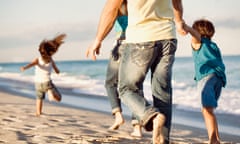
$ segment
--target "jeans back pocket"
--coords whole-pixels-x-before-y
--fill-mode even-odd
[[[143,66],[150,63],[152,59],[154,51],[154,47],[155,43],[153,42],[146,42],[148,43],[132,44],[131,53],[131,58],[133,62],[134,63],[139,66]]]

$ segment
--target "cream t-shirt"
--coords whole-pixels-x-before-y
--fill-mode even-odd
[[[159,40],[176,38],[173,10],[172,5],[172,1],[170,0],[128,0],[128,26],[126,32],[126,42],[134,43],[139,42],[143,42],[154,41]]]

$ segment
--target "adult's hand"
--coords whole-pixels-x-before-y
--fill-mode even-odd
[[[177,31],[180,35],[185,36],[188,32],[185,28],[184,24],[185,26],[185,22],[183,21],[177,21],[176,24]]]
[[[96,59],[96,55],[99,55],[100,54],[101,42],[99,40],[95,40],[88,48],[86,51],[86,57],[89,57],[89,55],[92,59],[93,60],[95,61]]]

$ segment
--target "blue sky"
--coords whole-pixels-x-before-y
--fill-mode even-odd
[[[52,38],[59,33],[66,33],[67,37],[57,54],[54,56],[55,60],[82,60],[86,59],[85,55],[85,51],[90,44],[96,34],[97,26],[100,14],[106,0],[88,0],[86,1],[80,0],[6,0],[0,0],[0,62],[14,62],[29,61],[38,56],[38,44],[44,39]],[[184,17],[186,22],[191,25],[195,19],[204,18],[210,19],[215,25],[216,29],[216,33],[213,39],[220,47],[223,55],[240,55],[240,46],[238,46],[238,39],[240,32],[240,12],[239,8],[240,2],[239,0],[182,0],[184,8]],[[179,45],[176,56],[191,56],[190,40],[190,36],[182,37],[178,35]],[[114,38],[114,32],[112,32],[103,43],[101,54],[98,58],[101,59],[107,58],[111,49]]]

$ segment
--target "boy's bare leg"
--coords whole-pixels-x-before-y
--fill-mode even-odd
[[[135,124],[133,127],[133,131],[130,135],[134,137],[140,137],[138,138],[142,137],[142,133],[140,124]]]
[[[115,115],[115,121],[113,125],[108,129],[112,130],[117,130],[120,126],[121,125],[124,123],[124,119],[122,114],[119,110],[119,112],[117,112],[113,115]]]
[[[162,114],[158,114],[153,120],[153,133],[152,138],[153,144],[164,144],[164,140],[163,129],[162,131],[165,121],[165,116]]]
[[[41,99],[37,99],[36,102],[36,116],[40,116],[42,114],[42,110],[43,100]]]
[[[208,134],[209,139],[209,143],[212,144],[220,144],[219,132],[218,131],[217,120],[214,113],[214,108],[210,107],[203,107],[202,112],[205,122]]]

